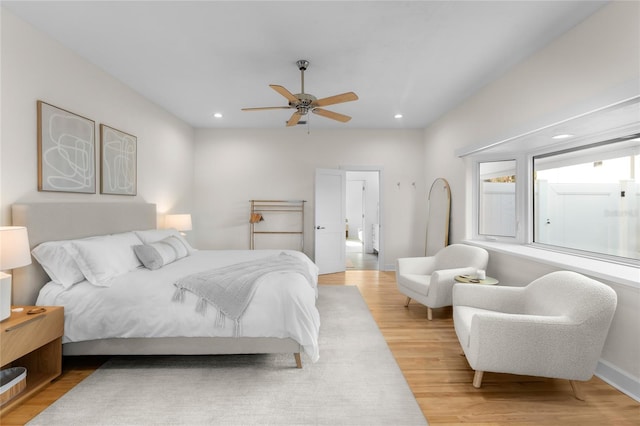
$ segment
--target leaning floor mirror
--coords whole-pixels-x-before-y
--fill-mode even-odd
[[[444,247],[448,245],[449,233],[449,224],[451,196],[449,184],[444,178],[437,178],[433,183],[430,189],[428,199],[427,233],[426,234],[426,256],[432,256]]]

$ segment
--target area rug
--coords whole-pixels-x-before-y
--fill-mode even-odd
[[[427,425],[426,421],[409,387],[356,286],[320,286],[318,304],[321,315],[320,360],[314,364],[303,354],[303,369],[296,369],[292,355],[156,356],[114,357],[31,421],[29,425],[308,425]]]

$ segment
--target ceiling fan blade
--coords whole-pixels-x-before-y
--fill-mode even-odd
[[[358,96],[353,92],[347,92],[342,94],[341,94],[316,100],[316,101],[312,102],[311,106],[326,106],[341,103],[358,100]]]
[[[252,111],[263,110],[282,109],[290,109],[293,107],[287,106],[275,106],[273,107],[264,107],[246,108],[242,108],[242,111]]]
[[[275,85],[271,84],[270,87],[286,98],[290,102],[296,103],[300,100],[290,92],[284,87],[279,85]]]
[[[296,125],[301,118],[302,116],[297,110],[290,118],[286,125],[287,127],[294,126]]]
[[[346,115],[341,114],[331,111],[319,108],[312,109],[313,113],[314,113],[324,117],[328,118],[342,122],[347,122],[351,120],[351,117]]]

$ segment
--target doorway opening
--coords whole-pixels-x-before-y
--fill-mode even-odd
[[[346,207],[345,230],[345,248],[346,270],[379,270],[380,250],[380,171],[346,170]]]

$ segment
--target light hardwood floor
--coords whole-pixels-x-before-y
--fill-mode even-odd
[[[640,404],[596,377],[581,386],[587,400],[581,401],[574,399],[569,381],[502,374],[485,373],[481,390],[471,386],[473,374],[461,352],[453,327],[450,308],[435,309],[433,321],[426,321],[426,307],[412,302],[407,310],[404,306],[405,297],[396,290],[394,272],[348,271],[343,273],[320,276],[320,283],[324,285],[357,285],[407,380],[430,425],[470,424],[487,425],[640,425]],[[90,374],[104,362],[105,358],[97,357],[65,358],[62,376],[38,394],[1,418],[0,423],[4,426],[24,424]]]

